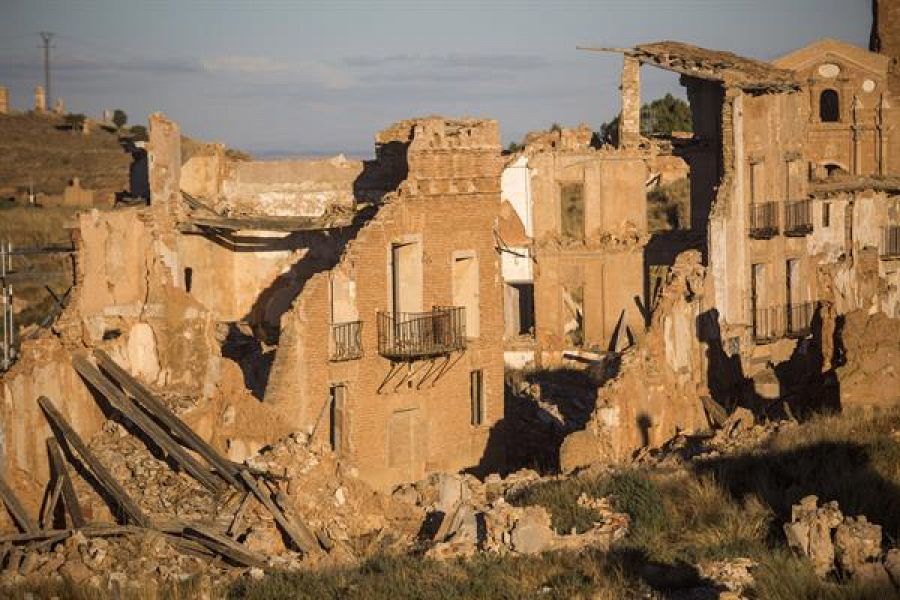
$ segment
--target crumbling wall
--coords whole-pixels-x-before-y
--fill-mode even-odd
[[[316,440],[328,440],[331,433],[330,388],[340,383],[345,391],[338,452],[358,467],[362,478],[381,488],[422,477],[427,472],[495,464],[502,449],[501,435],[503,410],[502,313],[498,288],[499,268],[492,231],[499,211],[499,175],[501,164],[498,127],[495,121],[447,121],[440,117],[400,122],[377,135],[378,146],[408,146],[409,174],[398,192],[390,196],[347,246],[337,267],[312,276],[282,319],[282,333],[265,398],[295,427],[312,433]],[[461,256],[473,257],[478,263],[479,334],[468,339],[466,350],[430,359],[393,363],[379,354],[379,313],[391,313],[391,248],[397,244],[418,244],[423,258],[421,310],[453,304],[453,264]],[[348,308],[333,302],[333,296],[353,289],[352,296],[339,299],[351,304],[361,325],[361,356],[352,360],[332,361],[333,341],[332,326]],[[481,423],[473,423],[470,393],[471,372],[481,370],[484,384],[484,406]]]
[[[504,254],[504,280],[518,283],[533,279],[536,329],[533,344],[542,366],[560,364],[567,353],[595,353],[622,349],[640,336],[645,326],[640,304],[644,294],[642,253],[648,237],[645,183],[647,177],[646,153],[639,149],[591,148],[591,130],[584,126],[574,129],[563,128],[528,134],[524,151],[505,168],[503,178],[504,193],[515,210],[531,243],[509,240],[502,236],[502,242],[513,245],[509,249],[528,258],[509,253]],[[509,343],[510,359],[526,350],[520,337],[512,336]]]
[[[228,159],[221,148],[217,146],[213,154],[196,155],[190,158],[182,167],[181,189],[192,196],[205,200],[211,208],[223,214],[236,215],[300,216],[319,217],[336,212],[352,212],[355,204],[354,184],[362,174],[365,164],[361,161],[347,159],[341,155],[330,159],[258,161]]]
[[[690,251],[680,254],[670,272],[651,325],[641,341],[622,355],[619,374],[599,389],[595,411],[585,429],[571,434],[566,438],[560,450],[560,466],[565,471],[597,462],[613,462],[623,460],[640,448],[658,446],[680,431],[698,430],[708,425],[701,398],[708,393],[706,382],[707,350],[710,346],[721,351],[721,340],[718,336],[718,315],[713,311],[703,313],[708,301],[709,285],[699,251]]]

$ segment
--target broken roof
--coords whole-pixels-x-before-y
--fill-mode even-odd
[[[687,76],[722,82],[725,86],[732,86],[747,90],[772,91],[791,91],[800,89],[800,83],[791,71],[779,68],[767,62],[740,56],[731,52],[703,48],[682,42],[672,41],[660,41],[623,49],[609,48],[585,48],[587,49],[619,52],[660,68],[680,73]]]

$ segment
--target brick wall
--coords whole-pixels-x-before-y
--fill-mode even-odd
[[[502,335],[503,330],[499,264],[492,235],[499,209],[500,142],[496,122],[430,119],[400,122],[379,135],[379,144],[408,143],[409,178],[347,247],[337,268],[312,276],[282,321],[282,335],[266,395],[298,429],[314,430],[317,439],[329,440],[329,386],[343,383],[347,391],[344,415],[345,453],[359,469],[361,477],[380,488],[423,477],[429,471],[456,470],[499,461],[502,452],[503,382]],[[392,243],[412,239],[421,243],[423,270],[423,308],[453,304],[451,270],[455,252],[474,252],[479,268],[480,336],[469,340],[467,350],[430,361],[394,364],[378,354],[377,312],[390,310],[390,255]],[[331,279],[337,272],[355,283],[357,312],[362,323],[363,358],[341,362],[330,362]],[[482,426],[471,425],[470,372],[480,368],[484,373],[485,413]]]

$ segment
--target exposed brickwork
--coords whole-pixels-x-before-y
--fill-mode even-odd
[[[382,488],[417,478],[429,471],[461,469],[496,460],[500,451],[503,404],[502,318],[498,261],[492,232],[499,209],[500,142],[496,122],[431,119],[400,122],[379,135],[379,144],[408,144],[409,178],[347,247],[337,268],[310,278],[282,323],[283,332],[266,396],[298,427],[316,429],[316,438],[328,440],[329,414],[321,417],[329,400],[329,386],[340,383],[347,386],[345,431],[349,454],[365,479]],[[421,244],[424,279],[422,308],[454,304],[451,271],[455,252],[470,251],[477,257],[479,273],[480,336],[469,340],[467,351],[435,360],[394,366],[395,375],[384,384],[392,370],[391,362],[378,354],[377,312],[390,310],[390,244],[412,239]],[[362,324],[363,358],[344,362],[330,362],[331,279],[338,273],[355,282],[357,311]],[[469,376],[472,369],[484,370],[485,418],[482,426],[471,425]],[[412,441],[407,447],[391,438],[391,419],[408,410]],[[389,455],[393,444],[395,452],[406,452],[407,464],[391,466]]]

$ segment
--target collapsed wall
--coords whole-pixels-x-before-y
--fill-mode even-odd
[[[709,393],[705,369],[710,366],[714,353],[722,352],[716,311],[704,312],[709,303],[709,281],[698,250],[679,254],[669,274],[651,325],[637,345],[622,354],[619,373],[598,390],[597,405],[585,429],[568,435],[560,450],[560,468],[565,471],[598,462],[619,462],[640,448],[659,446],[678,432],[704,429],[708,424],[701,398]]]
[[[377,136],[378,154],[388,159],[387,170],[408,172],[405,180],[347,245],[335,267],[311,276],[282,320],[282,333],[265,396],[295,428],[311,433],[314,440],[329,441],[336,452],[360,468],[360,476],[379,489],[421,478],[427,472],[495,464],[501,451],[500,424],[503,414],[502,310],[498,291],[499,269],[492,232],[499,209],[500,140],[495,120],[450,120],[434,117],[399,122]],[[465,329],[444,320],[441,307],[464,307]],[[443,345],[460,334],[465,336],[465,347],[446,352]],[[480,389],[476,415],[472,389]],[[422,330],[402,323],[427,323]],[[392,163],[402,158],[405,168]]]
[[[65,309],[51,328],[40,333],[38,339],[22,343],[20,360],[3,378],[2,461],[8,472],[22,475],[15,483],[23,490],[26,503],[39,502],[38,491],[48,475],[45,440],[52,434],[35,400],[46,394],[82,434],[89,438],[103,423],[106,418],[86,386],[70,365],[73,354],[101,347],[134,374],[154,385],[164,386],[175,393],[198,397],[211,395],[218,377],[219,357],[214,321],[208,309],[184,291],[177,246],[180,194],[174,186],[180,166],[180,136],[176,126],[159,115],[150,116],[152,161],[151,182],[154,203],[149,207],[87,212],[78,215],[74,238],[76,245],[74,283]]]
[[[205,199],[210,207],[223,214],[235,215],[303,216],[320,217],[328,213],[352,212],[355,204],[354,183],[358,180],[364,169],[364,161],[352,160],[339,156],[330,159],[258,161],[228,158],[222,145],[215,145],[212,154],[193,155],[183,166],[180,182],[181,189],[192,196]]]

